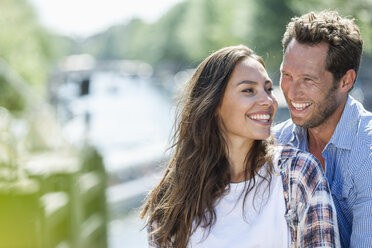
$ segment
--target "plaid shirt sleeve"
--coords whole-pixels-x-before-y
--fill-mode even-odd
[[[330,192],[328,183],[324,175],[320,164],[314,156],[291,147],[283,147],[282,154],[279,164],[283,181],[284,196],[285,198],[287,211],[285,216],[291,233],[291,247],[340,247],[339,235],[338,230],[336,212]]]
[[[340,247],[337,221],[336,212],[329,189],[328,184],[324,176],[322,177],[313,191],[309,199],[307,204],[302,213],[303,219],[299,224],[298,229],[300,233],[299,247]]]

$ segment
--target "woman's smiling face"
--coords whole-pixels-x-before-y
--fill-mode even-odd
[[[230,141],[237,139],[245,139],[250,142],[254,140],[262,140],[270,137],[270,130],[278,104],[276,99],[272,93],[273,85],[263,65],[253,58],[248,58],[239,62],[235,67],[226,87],[222,101],[217,111],[220,121],[222,131],[225,137]]]

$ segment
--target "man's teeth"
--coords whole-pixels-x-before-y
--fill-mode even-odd
[[[292,102],[292,106],[297,110],[302,110],[311,105],[311,103],[298,103]]]
[[[270,115],[268,114],[261,114],[257,115],[250,115],[249,118],[253,120],[257,120],[264,121],[268,122],[270,119]]]

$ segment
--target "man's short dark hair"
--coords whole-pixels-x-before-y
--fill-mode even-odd
[[[335,11],[324,11],[317,13],[311,12],[303,15],[300,17],[294,17],[287,26],[282,40],[283,52],[285,53],[287,47],[291,40],[293,39],[302,44],[311,45],[315,45],[323,42],[328,44],[328,51],[325,63],[326,69],[332,73],[334,78],[334,81],[337,82],[342,78],[349,69],[354,69],[357,75],[359,68],[362,51],[363,41],[360,35],[360,31],[353,19],[343,18]]]

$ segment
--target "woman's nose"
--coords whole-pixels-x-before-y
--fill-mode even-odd
[[[259,97],[259,104],[265,106],[270,106],[272,105],[274,101],[272,95],[268,94],[265,90],[265,92],[261,93]]]

